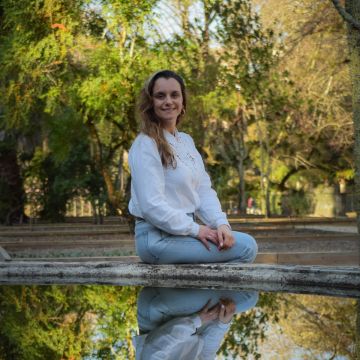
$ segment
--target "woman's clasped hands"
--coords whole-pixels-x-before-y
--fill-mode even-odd
[[[207,303],[201,310],[198,314],[201,320],[203,325],[211,321],[218,320],[223,323],[229,323],[235,313],[236,307],[234,302],[230,299],[221,299],[216,305],[210,308],[210,299]]]
[[[229,226],[224,224],[219,226],[216,230],[212,229],[208,226],[200,225],[199,233],[197,237],[210,252],[210,247],[208,241],[209,241],[216,245],[219,251],[224,250],[231,248],[234,244],[234,238],[232,234],[231,230]]]

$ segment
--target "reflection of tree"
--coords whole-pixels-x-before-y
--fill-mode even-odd
[[[131,340],[133,330],[136,325],[136,304],[137,288],[106,286],[2,286],[0,290],[0,360],[27,359],[79,359],[91,355],[96,358],[107,359],[130,359],[134,358]]]
[[[289,337],[296,345],[301,347],[305,350],[304,359],[316,359],[325,357],[327,359],[334,359],[338,356],[343,356],[348,359],[356,359],[355,349],[356,323],[356,300],[343,298],[335,298],[319,296],[293,295],[287,295],[282,303],[279,322],[284,335]]]
[[[271,293],[264,294],[260,294],[259,300],[255,308],[242,314],[237,315],[232,324],[219,351],[223,356],[231,356],[235,359],[237,356],[246,359],[251,355],[256,359],[260,358],[258,351],[259,342],[265,338],[265,331],[269,322],[277,322],[279,308],[277,298],[277,294]]]

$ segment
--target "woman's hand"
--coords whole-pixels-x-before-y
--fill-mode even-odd
[[[228,299],[221,299],[220,302],[219,321],[226,324],[230,322],[232,318],[235,313],[236,309],[235,303],[232,300]]]
[[[197,237],[210,252],[210,247],[208,241],[212,242],[213,243],[217,246],[219,246],[218,237],[218,231],[214,230],[207,226],[201,225],[200,224],[199,232]]]
[[[218,246],[219,250],[225,250],[230,248],[234,245],[235,241],[231,230],[228,225],[223,224],[225,225],[220,225],[217,230],[218,238]]]
[[[209,308],[209,305],[211,300],[209,300],[206,305],[202,308],[198,314],[202,322],[202,326],[203,325],[218,318],[219,316],[220,306],[221,305],[217,304],[211,308]]]

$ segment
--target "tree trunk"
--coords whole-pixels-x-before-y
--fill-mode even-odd
[[[265,190],[265,217],[267,218],[271,217],[270,199],[270,190],[269,177],[267,174],[265,178],[266,179]]]
[[[271,168],[270,161],[271,161],[270,157],[269,142],[268,144],[267,134],[264,135],[260,125],[260,119],[265,117],[258,117],[258,110],[257,105],[253,101],[253,108],[255,112],[256,125],[258,138],[260,149],[260,184],[262,200],[264,203],[264,207],[265,217],[267,218],[271,216],[270,208],[269,185],[269,177]],[[267,159],[265,158],[267,154]]]
[[[207,1],[203,1],[204,9],[204,26],[202,34],[202,57],[204,62],[205,72],[207,66],[209,62],[209,52],[210,36],[209,29],[210,25],[211,5],[210,7]]]
[[[238,160],[239,183],[239,206],[240,214],[246,214],[247,204],[246,194],[245,173],[245,169],[244,162],[248,155],[248,153],[245,142],[245,135],[247,132],[247,121],[245,111],[242,107],[239,106],[236,111],[237,117],[236,121],[236,125],[238,129],[239,139],[238,145],[236,148],[238,153],[238,157],[239,161]]]
[[[239,196],[238,203],[239,213],[242,215],[246,214],[246,200],[245,181],[245,177],[244,158],[240,157],[238,164],[239,187]]]
[[[16,146],[15,140],[6,138],[5,132],[2,132],[2,139],[0,139],[0,195],[1,199],[0,206],[0,222],[9,225],[15,222],[20,222],[23,216],[25,194],[23,190],[23,184],[17,159]]]
[[[102,146],[98,135],[97,130],[94,124],[90,122],[87,123],[90,134],[91,139],[94,145],[94,157],[97,168],[98,167],[99,171],[103,177],[106,187],[109,201],[115,209],[121,209],[121,195],[116,190],[111,175],[111,171],[107,165],[103,162]]]
[[[189,21],[189,11],[190,1],[178,0],[175,3],[180,15],[182,29],[184,34],[184,38],[189,39],[187,38],[191,38],[190,26]]]
[[[357,224],[359,234],[360,232],[360,30],[356,28],[347,21],[349,50],[350,56],[350,72],[352,84],[353,121],[354,125],[355,142],[354,149],[355,171],[355,208],[357,215]],[[346,0],[345,4],[345,8],[348,14],[350,14],[356,22],[360,23],[360,0]],[[359,244],[359,261],[360,259],[360,242]]]

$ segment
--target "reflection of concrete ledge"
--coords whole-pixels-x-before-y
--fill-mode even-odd
[[[13,261],[0,264],[0,284],[7,284],[101,284],[124,285],[139,285],[169,287],[206,287],[241,289],[252,289],[268,291],[286,291],[360,297],[360,268],[356,267],[293,266],[289,265],[272,265],[258,264],[254,265],[232,264],[176,265],[151,265],[140,263],[127,263],[112,261],[65,262]]]

